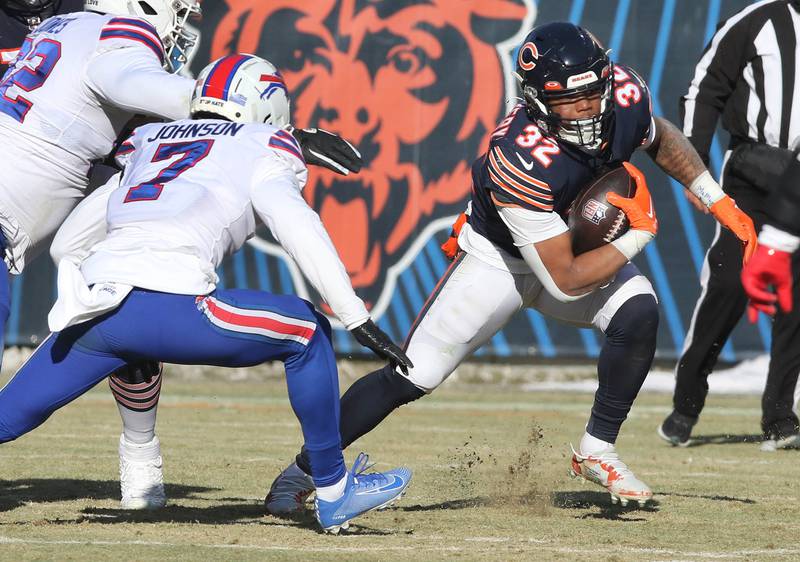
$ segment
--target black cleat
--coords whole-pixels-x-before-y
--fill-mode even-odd
[[[697,418],[689,417],[673,411],[658,428],[657,432],[660,437],[674,446],[686,447],[692,443],[690,437],[693,426],[697,423]]]

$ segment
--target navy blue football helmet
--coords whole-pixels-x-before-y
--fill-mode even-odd
[[[32,29],[42,21],[52,16],[56,11],[60,0],[0,0],[0,7],[9,15],[20,21]]]
[[[605,148],[612,129],[613,111],[613,66],[606,51],[591,33],[576,25],[563,21],[536,26],[525,38],[518,52],[515,73],[520,83],[529,118],[536,123],[543,132],[592,155],[596,155]],[[592,117],[579,119],[564,119],[550,109],[548,102],[578,95],[600,93],[600,113]]]

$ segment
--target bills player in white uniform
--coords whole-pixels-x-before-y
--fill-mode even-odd
[[[4,170],[0,182],[0,240],[6,259],[0,266],[17,275],[37,253],[88,189],[91,165],[109,154],[125,124],[136,114],[169,119],[187,118],[194,80],[173,74],[185,63],[197,39],[186,27],[186,22],[200,10],[197,0],[86,0],[86,12],[72,13],[46,19],[27,36],[20,52],[0,82],[0,166]],[[140,363],[124,367],[108,380],[125,424],[119,447],[123,506],[129,508],[159,507],[165,503],[161,472],[160,446],[155,433],[155,406],[159,397],[161,380],[157,364]],[[294,130],[310,163],[323,165],[343,174],[360,168],[360,156],[345,140],[321,130]],[[9,312],[9,279],[6,271],[0,271],[0,350],[3,345],[3,331]]]
[[[412,475],[402,468],[385,473],[363,474],[366,458],[361,454],[349,474],[345,471],[338,430],[338,377],[327,319],[301,298],[250,290],[216,290],[216,267],[254,234],[258,219],[264,222],[355,338],[386,359],[411,367],[406,357],[371,320],[363,302],[354,293],[345,270],[319,218],[301,196],[308,174],[299,144],[283,127],[289,124],[289,103],[282,80],[271,63],[250,55],[231,55],[213,63],[200,75],[191,105],[192,119],[142,126],[120,147],[117,160],[125,170],[87,198],[73,213],[55,243],[65,251],[59,264],[57,301],[48,318],[53,332],[0,393],[0,443],[10,441],[39,425],[55,410],[83,393],[121,366],[132,361],[166,361],[171,363],[246,366],[279,359],[285,363],[290,401],[301,424],[317,490],[317,516],[323,528],[334,533],[362,512],[388,505],[402,494]],[[107,205],[107,215],[95,210]]]

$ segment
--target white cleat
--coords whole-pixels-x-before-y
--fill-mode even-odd
[[[763,452],[774,452],[780,449],[791,450],[795,450],[800,449],[800,434],[794,434],[783,438],[777,439],[773,438],[764,440],[759,448]]]
[[[152,441],[142,445],[127,442],[123,433],[120,437],[119,450],[120,463],[121,505],[122,509],[145,510],[155,510],[164,507],[166,503],[162,469],[163,462],[160,452],[160,443],[157,436]]]
[[[583,456],[573,450],[570,472],[572,477],[595,483],[608,490],[611,496],[612,505],[620,504],[624,507],[628,505],[629,501],[635,501],[643,508],[652,497],[652,492],[648,485],[638,479],[621,459],[613,446],[598,455]]]
[[[311,477],[304,472],[293,462],[277,476],[273,482],[265,499],[265,505],[268,513],[278,517],[294,515],[305,511],[305,505],[310,499],[311,494],[315,491],[315,486]]]

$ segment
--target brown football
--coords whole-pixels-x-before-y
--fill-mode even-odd
[[[614,192],[624,197],[632,197],[636,188],[634,180],[624,167],[620,166],[602,174],[581,191],[572,203],[568,213],[568,226],[571,232],[573,253],[577,255],[595,249],[616,239],[628,230],[629,222],[623,211],[607,202],[606,196],[610,192]]]

